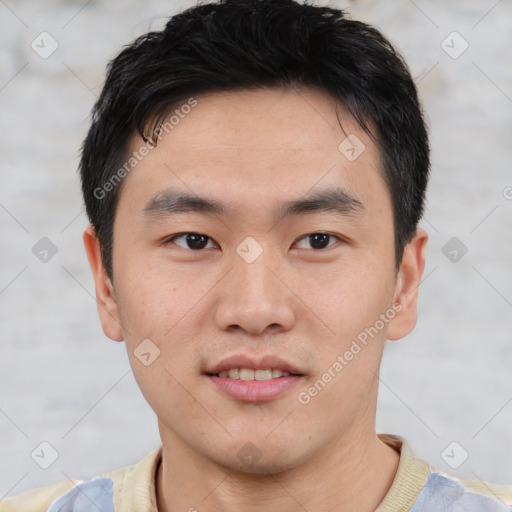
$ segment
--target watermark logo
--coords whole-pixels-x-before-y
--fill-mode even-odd
[[[454,470],[458,469],[462,464],[464,464],[469,457],[468,451],[457,441],[453,441],[445,448],[441,454],[441,458]]]
[[[160,350],[156,344],[149,339],[145,339],[135,348],[134,353],[135,357],[144,365],[147,366],[151,365],[160,355]]]
[[[384,313],[380,315],[378,320],[375,321],[373,325],[364,329],[358,335],[353,341],[349,349],[345,351],[343,355],[338,355],[336,359],[315,383],[306,390],[300,392],[297,396],[298,402],[303,405],[309,404],[313,398],[319,394],[336,376],[340,374],[345,367],[357,356],[368,343],[368,338],[373,338],[379,334],[386,326],[403,308],[401,304],[396,303]]]
[[[101,187],[97,187],[93,193],[94,197],[99,200],[104,199],[109,192],[113,191],[122,180],[149,154],[151,150],[155,148],[157,144],[151,140],[149,140],[136,151],[134,151],[122,167],[117,170]],[[163,136],[164,132],[168,134],[185,118],[198,103],[196,99],[191,97],[186,104],[175,110],[173,115],[153,132],[159,141]]]
[[[31,44],[31,48],[43,59],[49,58],[57,49],[59,45],[57,41],[52,35],[45,31],[43,31],[33,40]]]
[[[35,463],[43,469],[47,469],[58,459],[59,455],[56,449],[47,441],[43,441],[32,451],[31,456]]]
[[[464,39],[460,33],[456,31],[452,31],[441,43],[441,48],[453,59],[457,59],[468,49],[469,45],[466,39]]]
[[[58,251],[57,247],[48,237],[42,237],[32,248],[32,252],[42,263],[46,263],[50,261],[55,255]]]
[[[237,456],[241,463],[247,468],[251,468],[261,459],[262,455],[261,451],[251,442],[248,442],[238,451]]]
[[[252,237],[248,236],[237,246],[236,251],[245,261],[249,264],[253,262],[261,255],[263,251],[263,247]]]
[[[468,247],[457,237],[452,237],[441,249],[443,254],[453,263],[458,263],[465,255],[468,251]]]
[[[350,161],[355,161],[364,151],[366,147],[362,141],[354,134],[350,134],[342,141],[338,147],[339,151]]]

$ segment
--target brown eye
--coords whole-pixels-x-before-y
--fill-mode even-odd
[[[327,233],[314,233],[305,236],[300,240],[307,240],[310,245],[313,249],[318,250],[324,249],[328,247],[333,244],[328,243],[333,239],[340,240],[340,238],[334,235]],[[299,247],[302,248],[309,248],[307,247]]]
[[[185,233],[176,235],[167,240],[168,242],[172,242],[186,249],[199,250],[204,249],[207,245],[210,238],[204,234],[192,233]],[[184,240],[185,246],[175,242],[175,240]]]

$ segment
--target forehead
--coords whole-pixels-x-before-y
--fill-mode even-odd
[[[327,188],[331,185],[339,185],[361,201],[377,206],[380,201],[390,208],[388,192],[379,170],[379,156],[375,144],[360,126],[346,111],[343,106],[327,95],[314,89],[290,90],[279,89],[218,93],[197,97],[194,108],[177,106],[166,119],[167,129],[162,129],[157,146],[149,152],[126,178],[121,197],[127,194],[142,207],[156,194],[168,187],[179,188],[192,194],[228,199],[233,208],[263,207],[263,203],[274,199],[285,201],[302,196],[316,187]],[[135,152],[145,143],[137,135],[131,142],[130,153]]]

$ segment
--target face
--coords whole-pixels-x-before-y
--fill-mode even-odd
[[[100,316],[106,334],[114,340],[125,340],[133,372],[144,396],[157,414],[163,442],[185,444],[193,454],[226,467],[253,472],[277,472],[309,461],[322,460],[333,448],[373,433],[379,366],[385,340],[404,336],[414,327],[417,286],[423,267],[425,234],[420,231],[406,249],[400,272],[395,269],[392,204],[388,190],[379,172],[377,148],[363,130],[340,108],[343,131],[337,119],[332,99],[317,91],[264,90],[197,97],[197,105],[178,122],[124,179],[114,223],[113,287],[105,275],[93,230],[86,230],[85,242],[95,279]],[[131,151],[136,151],[145,144],[139,137],[132,141]]]

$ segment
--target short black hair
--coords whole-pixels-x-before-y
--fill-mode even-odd
[[[112,255],[114,218],[123,178],[141,155],[128,155],[128,147],[137,131],[150,148],[156,144],[164,120],[176,106],[191,104],[191,98],[214,92],[278,88],[310,87],[321,90],[342,104],[378,145],[380,170],[389,189],[393,208],[396,269],[400,265],[405,245],[411,240],[424,209],[425,195],[430,169],[428,136],[415,84],[402,57],[379,31],[366,23],[350,19],[343,10],[290,0],[221,0],[194,6],[171,17],[163,30],[150,32],[139,37],[108,64],[106,80],[100,96],[93,108],[91,126],[83,143],[79,167],[86,211],[99,239],[107,275],[113,280]]]

